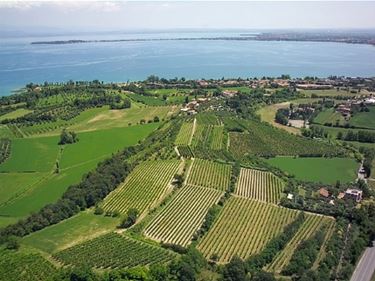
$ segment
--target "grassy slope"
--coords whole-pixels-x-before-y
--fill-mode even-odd
[[[21,117],[33,111],[31,110],[29,110],[21,108],[16,110],[15,110],[6,114],[0,116],[0,121],[2,121],[6,119],[15,119],[19,117]]]
[[[341,182],[349,182],[355,180],[356,176],[356,172],[359,165],[355,160],[347,158],[302,158],[280,157],[272,158],[266,160],[269,164],[273,165],[291,174],[295,175],[297,179],[308,181],[311,181],[334,184],[338,179]]]
[[[375,129],[375,106],[369,107],[370,111],[368,112],[361,112],[354,114],[354,115],[350,120],[350,122],[349,122],[351,126],[364,128]]]
[[[57,144],[58,142],[58,137],[42,137],[44,138],[22,139],[16,139],[12,141],[11,155],[8,160],[4,163],[0,165],[0,171],[8,171],[12,172],[31,171],[46,172],[51,171],[55,163],[59,148]]]
[[[339,113],[334,110],[335,109],[330,108],[328,109],[326,109],[319,113],[314,119],[314,123],[317,123],[323,125],[326,123],[332,123],[334,126],[336,123],[338,119],[340,125],[344,125],[345,124],[345,120],[343,116]]]
[[[66,146],[63,153],[61,161],[61,168],[59,174],[48,173],[46,179],[32,186],[32,188],[24,188],[24,186],[30,186],[30,178],[26,176],[24,181],[19,183],[19,189],[27,190],[0,207],[0,225],[6,224],[9,220],[12,221],[11,217],[16,218],[21,218],[40,209],[45,205],[56,201],[65,191],[70,184],[78,183],[84,174],[95,168],[98,162],[109,156],[110,154],[128,146],[136,144],[138,141],[144,138],[160,124],[152,123],[150,124],[91,132],[83,133],[79,134],[80,142]],[[36,138],[20,139],[26,148],[28,142],[33,144],[38,141],[44,144],[46,139],[54,139],[54,142],[50,142],[50,149],[38,150],[41,154],[36,156],[41,159],[48,158],[51,147],[58,149],[57,138],[53,137],[47,137],[43,138]],[[23,166],[22,156],[18,157],[18,163],[13,160],[12,165],[16,171],[20,169],[17,165]],[[0,185],[0,191],[10,197],[15,193],[12,189],[8,194],[6,186]],[[34,170],[39,166],[32,166],[40,163],[36,161],[29,161],[29,168]],[[7,174],[0,174],[0,182],[3,182],[1,177],[7,177]],[[29,153],[36,155],[35,150]],[[53,164],[55,162],[57,153],[54,153],[55,157]],[[53,166],[48,169],[52,170]]]
[[[22,239],[22,244],[28,245],[46,252],[50,254],[71,246],[75,244],[102,234],[107,231],[113,230],[120,220],[119,218],[115,218],[95,215],[89,211],[84,211],[73,217],[34,233],[27,236]]]

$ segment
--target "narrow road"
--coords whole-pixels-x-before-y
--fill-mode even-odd
[[[375,270],[375,246],[371,247],[367,247],[365,251],[358,264],[357,265],[355,270],[350,280],[351,281],[370,281],[373,274]],[[375,241],[372,243],[375,244]]]

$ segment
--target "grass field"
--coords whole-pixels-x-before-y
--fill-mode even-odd
[[[235,193],[236,195],[244,197],[271,203],[277,204],[281,197],[283,187],[283,183],[281,180],[271,173],[251,169],[247,169],[241,168],[240,175],[236,186]]]
[[[354,159],[346,158],[303,158],[281,157],[274,158],[266,159],[268,163],[294,176],[300,180],[316,182],[320,182],[328,184],[334,184],[338,180],[343,183],[354,181],[356,178],[359,165]]]
[[[21,239],[21,243],[51,254],[86,240],[91,239],[104,233],[115,229],[115,228],[120,222],[120,218],[115,218],[111,217],[94,215],[91,211],[86,211],[80,213],[77,215],[68,219],[39,231],[33,233]]]
[[[209,208],[218,202],[223,193],[217,190],[208,188],[186,185],[178,193],[169,203],[151,222],[144,232],[146,236],[156,240],[183,246],[187,246],[190,242],[196,232],[202,224],[206,214]]]
[[[343,117],[341,113],[338,112],[337,113],[335,109],[329,108],[320,112],[314,119],[314,123],[315,123],[323,125],[327,123],[334,125],[338,124],[342,126],[345,125],[346,122],[344,117]]]
[[[77,134],[81,140],[75,144],[67,145],[63,151],[60,165],[61,167],[59,174],[50,172],[53,170],[59,148],[57,144],[59,138],[55,137],[48,137],[17,139],[13,141],[12,150],[21,147],[20,151],[15,150],[14,154],[0,167],[4,170],[3,166],[13,168],[11,173],[0,173],[0,181],[7,183],[11,182],[10,175],[14,175],[13,170],[47,170],[46,172],[28,173],[21,173],[19,179],[8,186],[1,185],[0,190],[5,199],[1,200],[0,209],[0,224],[5,225],[8,221],[12,222],[16,219],[22,218],[33,212],[37,211],[45,205],[54,202],[59,199],[69,186],[79,182],[84,174],[94,169],[99,162],[118,150],[134,144],[145,137],[159,125],[156,122],[151,124],[97,131]],[[22,151],[36,159],[29,158],[23,159]],[[53,152],[54,159],[48,154]]]
[[[207,259],[216,256],[219,262],[225,263],[230,261],[232,257],[236,255],[243,259],[245,259],[254,254],[258,253],[263,249],[267,242],[277,235],[282,232],[284,227],[290,223],[296,218],[298,211],[279,207],[269,204],[254,200],[237,197],[231,197],[224,207],[214,224],[200,242],[197,248],[202,252]]]
[[[121,128],[116,128],[104,130],[100,130],[91,132],[78,133],[79,142],[71,145],[66,145],[63,152],[60,163],[62,169],[76,165],[88,161],[94,161],[102,158],[120,150],[129,145],[136,144],[138,140],[144,139],[150,132],[156,129],[160,125],[157,123],[152,123],[148,124]]]
[[[359,112],[355,114],[351,117],[349,122],[351,126],[363,128],[374,129],[375,131],[375,106],[370,106],[369,109],[371,111],[367,112]]]
[[[11,153],[9,159],[4,163],[0,165],[0,171],[15,172],[32,171],[43,172],[47,172],[52,170],[55,164],[59,149],[58,145],[59,137],[39,137],[41,138],[23,139],[16,139],[12,140],[12,144]]]
[[[358,95],[357,93],[349,93],[351,92],[341,90],[337,91],[337,89],[328,89],[326,90],[299,90],[299,91],[307,96],[311,97],[311,95],[315,95],[319,97],[334,97],[338,96],[347,97],[354,97]]]
[[[23,116],[34,111],[30,110],[29,110],[21,108],[16,110],[15,110],[8,113],[0,116],[0,121],[6,120],[7,119],[12,120],[10,119],[15,119]]]

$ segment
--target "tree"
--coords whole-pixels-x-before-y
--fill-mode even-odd
[[[160,121],[160,120],[158,116],[155,116],[153,120],[155,123]]]
[[[120,225],[121,228],[127,228],[133,225],[136,221],[138,217],[139,213],[140,212],[137,209],[133,208],[130,209],[129,209],[126,216]]]
[[[79,140],[75,132],[73,131],[68,131],[65,129],[64,128],[60,135],[60,140],[58,144],[61,145],[67,144],[71,144],[77,142]]]
[[[223,276],[223,280],[228,281],[244,281],[248,280],[247,276],[246,275],[245,267],[244,263],[241,258],[240,258],[236,256],[232,258],[232,260],[224,267]]]
[[[18,237],[12,236],[11,236],[7,238],[5,245],[6,249],[13,250],[18,250],[20,246],[19,242],[17,238]]]

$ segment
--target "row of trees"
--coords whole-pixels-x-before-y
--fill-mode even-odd
[[[349,130],[349,131],[345,133],[346,132],[339,131],[337,135],[337,139],[347,141],[356,141],[366,143],[375,143],[375,133],[373,132],[361,130],[356,132],[356,131]]]

